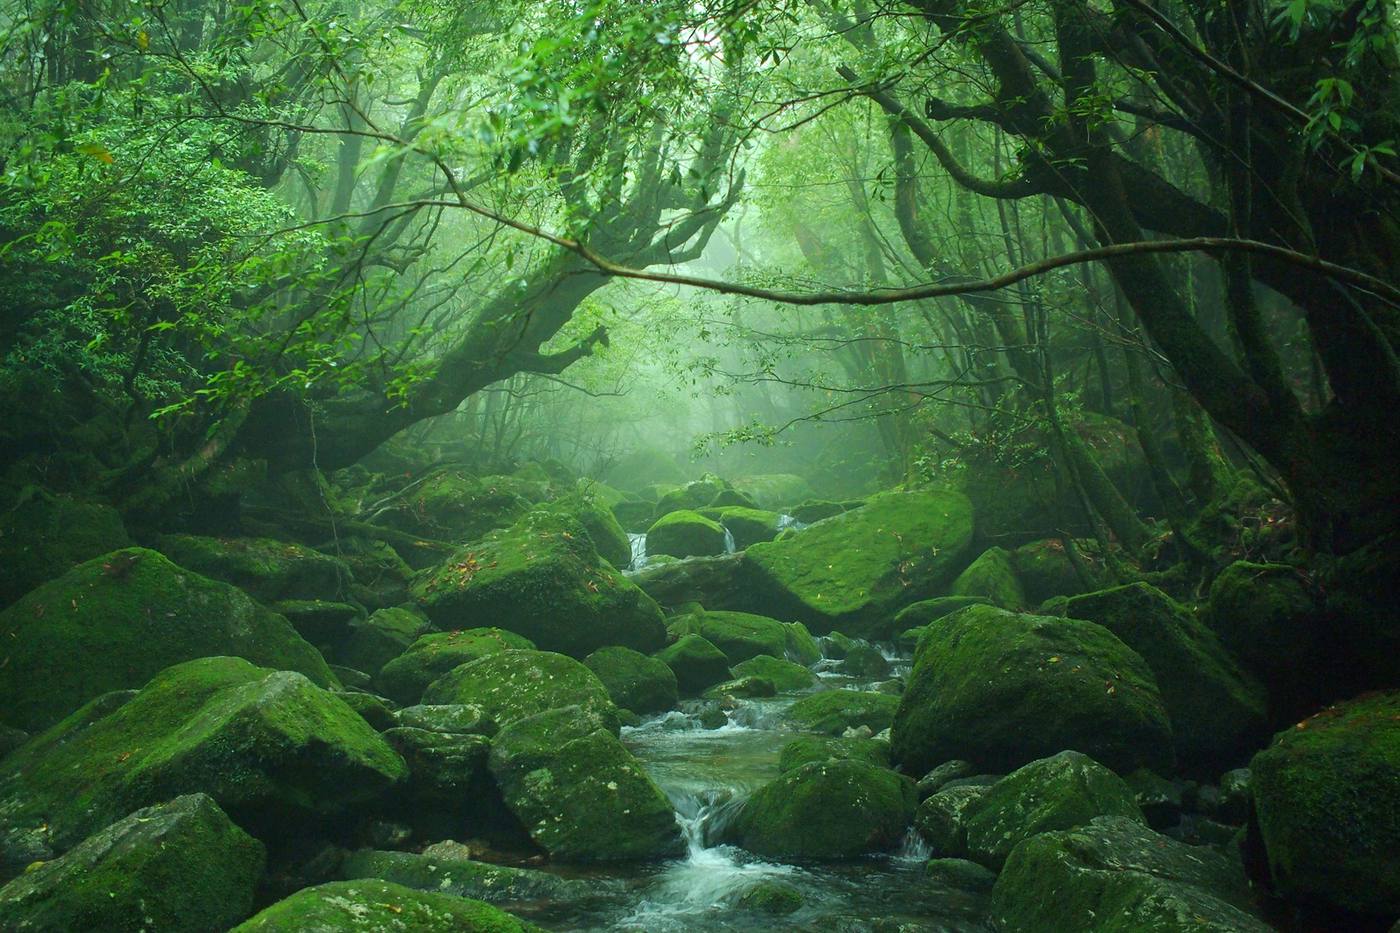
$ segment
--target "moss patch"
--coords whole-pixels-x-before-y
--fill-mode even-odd
[[[431,684],[423,696],[424,704],[461,704],[477,706],[500,726],[555,708],[578,706],[605,719],[614,733],[618,731],[616,710],[604,684],[583,664],[566,656],[550,652],[514,649],[490,654],[457,667]]]
[[[478,628],[422,635],[407,650],[383,666],[375,680],[375,686],[383,695],[401,704],[416,704],[431,683],[454,668],[487,655],[507,650],[534,649],[533,643],[520,635],[497,628]]]
[[[436,892],[421,891],[377,879],[361,879],[328,883],[304,889],[273,905],[233,929],[232,933],[268,933],[273,930],[288,933],[315,933],[337,931],[372,933],[533,933],[537,928],[483,902]]]

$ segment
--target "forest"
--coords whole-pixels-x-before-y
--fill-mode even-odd
[[[1400,12],[1383,0],[0,0],[0,930],[111,933],[546,931],[896,933],[1400,933],[1400,120]]]

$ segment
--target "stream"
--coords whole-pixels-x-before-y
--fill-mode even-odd
[[[781,748],[796,735],[777,726],[779,715],[797,696],[740,700],[724,727],[706,730],[687,709],[698,708],[693,702],[622,732],[624,741],[674,803],[688,843],[687,856],[667,862],[570,872],[571,876],[596,879],[598,894],[586,903],[554,903],[530,920],[555,931],[615,930],[642,933],[691,933],[765,930],[858,931],[908,930],[985,933],[986,897],[927,880],[923,867],[929,855],[912,831],[899,852],[845,862],[792,864],[769,861],[718,841],[727,823],[751,793],[777,776]],[[737,899],[755,883],[776,880],[801,892],[804,907],[780,917],[736,906]],[[822,688],[867,687],[871,684],[826,672],[820,676]],[[908,658],[896,659],[896,671],[907,671]]]

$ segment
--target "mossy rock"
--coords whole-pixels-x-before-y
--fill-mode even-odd
[[[255,598],[267,603],[283,600],[340,600],[351,580],[351,573],[344,561],[299,544],[265,538],[220,538],[181,534],[159,536],[156,547],[172,561],[190,571],[237,586]]]
[[[588,533],[597,552],[616,569],[623,570],[630,565],[632,558],[631,544],[625,531],[611,509],[598,500],[585,495],[574,495],[549,502],[549,509],[569,516],[578,521]]]
[[[710,506],[722,492],[731,488],[727,482],[712,474],[706,474],[702,479],[667,489],[658,496],[654,512],[654,518],[659,519],[675,511],[697,511]]]
[[[417,703],[431,683],[458,666],[501,651],[512,650],[530,650],[536,646],[527,638],[499,628],[478,628],[422,635],[413,642],[407,650],[383,666],[375,678],[375,687],[382,694],[398,703],[409,705]]]
[[[1004,772],[1066,749],[1079,751],[1123,774],[1142,766],[1169,771],[1175,760],[1170,722],[1151,670],[1139,655],[1103,627],[1091,622],[1017,614],[986,605],[965,608],[931,626],[923,639],[893,722],[892,759],[911,772],[922,773],[949,759],[967,759],[988,770]]]
[[[137,811],[92,835],[62,856],[35,865],[0,889],[0,929],[49,932],[162,930],[174,933],[221,933],[251,913],[264,862],[264,847],[232,822],[209,796],[193,793]]]
[[[957,785],[943,788],[930,795],[919,804],[914,820],[915,827],[926,842],[933,856],[963,858],[968,855],[966,823],[971,810],[990,788],[980,785]]]
[[[508,807],[533,840],[555,860],[571,862],[627,861],[679,855],[685,849],[671,804],[644,769],[616,737],[610,719],[574,706],[524,718],[504,727],[492,742],[490,765]]]
[[[477,735],[489,736],[494,734],[498,727],[494,720],[479,706],[463,704],[448,704],[428,705],[408,706],[393,713],[395,725],[405,727],[450,734]]]
[[[627,499],[611,506],[611,510],[620,527],[626,532],[636,534],[645,533],[654,521],[653,515],[655,507],[654,503],[641,499]]]
[[[119,514],[108,505],[81,501],[68,496],[52,494],[37,487],[28,487],[15,506],[0,513],[0,564],[5,570],[0,576],[0,607],[8,606],[39,585],[61,575],[76,564],[131,544]]]
[[[809,689],[816,684],[816,675],[807,667],[787,660],[765,655],[758,655],[733,666],[732,670],[735,677],[759,677],[771,682],[779,692],[791,692]]]
[[[285,618],[301,636],[314,645],[329,646],[345,641],[349,636],[351,622],[363,617],[363,610],[358,606],[348,603],[323,600],[280,600],[266,604],[269,609]]]
[[[797,911],[805,904],[802,893],[792,885],[771,879],[755,882],[740,893],[735,902],[738,907],[742,909],[775,916],[784,916]]]
[[[395,723],[393,711],[384,699],[369,693],[348,690],[334,692],[336,696],[363,718],[371,727],[380,732],[393,727]]]
[[[1027,598],[1013,565],[1008,551],[998,547],[992,547],[985,551],[955,578],[949,588],[949,595],[957,597],[983,597],[991,603],[1004,609],[1021,609],[1027,605]]]
[[[0,669],[0,706],[9,725],[33,731],[48,727],[95,696],[111,690],[140,687],[160,670],[178,662],[211,655],[237,655],[262,666],[299,671],[321,686],[340,686],[320,654],[281,617],[261,607],[239,589],[182,569],[157,552],[130,547],[83,563],[28,594],[0,615],[0,632],[7,661]]]
[[[1338,908],[1373,917],[1400,916],[1400,873],[1396,867],[1400,844],[1400,691],[1366,695],[1327,709],[1276,736],[1272,746],[1254,756],[1250,768],[1255,814],[1275,886],[1289,899]]]
[[[395,607],[377,610],[366,618],[351,620],[348,637],[335,648],[334,657],[341,664],[367,673],[373,676],[378,674],[384,666],[410,649],[419,637],[431,631],[431,624],[422,616],[406,608]]]
[[[1028,605],[1037,605],[1052,597],[1077,595],[1086,589],[1076,573],[1062,538],[1045,538],[1022,545],[1010,553],[1011,563],[1024,590]]]
[[[544,484],[513,476],[494,476],[474,477],[462,471],[446,470],[433,476],[396,501],[384,514],[384,520],[395,529],[429,539],[463,543],[477,539],[493,530],[508,527],[529,511],[533,505],[548,498],[548,487]]]
[[[166,668],[131,698],[97,699],[0,762],[0,870],[9,875],[31,862],[71,848],[85,836],[136,809],[181,794],[205,792],[250,832],[271,826],[283,833],[294,818],[333,817],[376,798],[408,774],[404,762],[354,710],[298,673],[261,669],[239,658],[213,656]]]
[[[891,672],[891,665],[889,661],[879,649],[862,640],[854,643],[847,649],[845,655],[836,666],[837,671],[848,676],[868,679],[885,677]]]
[[[756,676],[734,678],[706,689],[700,696],[705,700],[731,700],[745,698],[765,698],[777,696],[777,686],[770,680]]]
[[[674,708],[678,701],[678,685],[676,676],[663,660],[644,655],[625,647],[613,646],[600,649],[587,657],[583,663],[601,680],[616,706],[640,714],[660,712]]]
[[[647,553],[681,558],[723,554],[726,550],[725,530],[720,524],[692,510],[678,509],[667,513],[655,521],[647,531]]]
[[[732,665],[763,654],[775,657],[787,657],[790,644],[801,637],[778,620],[752,613],[729,611],[705,611],[675,620],[670,627],[673,632],[699,634],[722,651]]]
[[[552,902],[583,901],[597,895],[597,887],[589,881],[569,880],[547,872],[487,863],[468,859],[392,851],[360,850],[347,856],[340,866],[340,876],[345,880],[378,879],[422,891],[428,891],[476,899],[497,905],[519,902]]]
[[[742,550],[754,544],[773,540],[781,530],[782,516],[776,512],[737,505],[729,505],[701,510],[701,514],[717,522],[730,532],[738,549]]]
[[[657,653],[655,657],[667,665],[675,675],[681,695],[690,696],[698,695],[710,686],[731,679],[731,673],[727,656],[714,645],[700,635],[689,634],[681,637],[676,642]]]
[[[550,512],[532,512],[508,529],[494,532],[464,549],[434,571],[417,579],[412,594],[439,628],[456,628],[469,621],[484,620],[528,638],[539,648],[581,658],[603,646],[621,645],[650,653],[665,644],[666,636],[662,612],[654,601],[598,555],[586,530],[576,520]]]
[[[1239,865],[1207,847],[1187,845],[1157,833],[1130,818],[1100,817],[1086,826],[1034,835],[1014,848],[993,888],[991,914],[996,929],[1011,933],[1040,933],[1051,930],[1092,930],[1107,933],[1198,933],[1268,933],[1271,928],[1251,912],[1249,890]]]
[[[733,482],[733,487],[745,495],[761,509],[774,510],[781,510],[812,498],[813,492],[806,479],[794,474],[761,474],[736,478]]]
[[[1141,656],[1153,672],[1172,723],[1179,761],[1215,772],[1243,761],[1266,736],[1266,698],[1262,685],[1240,669],[1210,629],[1176,601],[1147,583],[1135,583],[1070,598],[1064,605],[1064,615],[1101,624]]]
[[[1038,833],[1080,827],[1103,815],[1144,821],[1133,792],[1120,777],[1088,757],[1072,750],[1027,764],[996,782],[969,807],[965,822],[968,857],[998,871],[1016,844]]]
[[[1309,679],[1322,653],[1323,640],[1317,603],[1297,567],[1283,564],[1264,564],[1239,561],[1228,566],[1213,581],[1209,595],[1205,620],[1227,650],[1246,668],[1263,680],[1272,694],[1283,699],[1287,709],[1302,689],[1299,682]]]
[[[744,566],[756,606],[771,615],[802,622],[818,634],[838,629],[851,635],[877,637],[890,634],[893,614],[908,603],[935,595],[962,567],[972,540],[973,513],[967,498],[950,492],[907,492],[876,495],[863,507],[823,521],[797,534],[774,542],[753,545],[745,551]]]
[[[230,933],[535,933],[540,929],[484,902],[437,892],[423,891],[376,879],[359,879],[327,883],[304,889],[272,905],[233,929]]]
[[[784,745],[780,754],[778,767],[780,774],[785,774],[810,763],[834,760],[853,760],[885,768],[889,767],[889,747],[887,742],[873,739],[804,736],[795,739]]]
[[[432,683],[423,696],[423,704],[462,704],[476,706],[501,727],[522,718],[556,708],[577,706],[608,721],[614,734],[618,731],[617,711],[604,684],[583,664],[566,656],[552,652],[512,649],[490,654],[455,668]]]
[[[808,525],[841,514],[848,509],[842,503],[823,500],[808,500],[793,508],[790,513],[795,520]]]
[[[894,628],[898,631],[907,631],[914,628],[922,628],[952,613],[971,605],[992,605],[992,601],[984,596],[942,596],[914,603],[899,611],[895,617]]]
[[[867,727],[876,734],[890,727],[900,702],[898,697],[881,693],[845,690],[829,690],[804,697],[783,713],[783,722],[791,727],[817,733],[839,736],[848,728]]]
[[[916,800],[913,782],[895,772],[855,760],[811,762],[762,787],[746,802],[727,834],[731,840],[746,850],[769,857],[807,859],[842,859],[894,848],[899,844],[914,814]]]

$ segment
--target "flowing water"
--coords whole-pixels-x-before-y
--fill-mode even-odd
[[[555,931],[613,930],[658,933],[777,930],[842,931],[926,930],[958,933],[985,932],[985,897],[929,881],[923,871],[928,852],[912,833],[900,852],[840,863],[787,864],[764,859],[720,842],[726,825],[751,793],[777,776],[779,751],[794,735],[776,727],[779,715],[795,696],[743,701],[723,728],[707,730],[687,711],[674,711],[623,732],[623,739],[674,803],[689,846],[687,856],[659,864],[599,869],[583,876],[598,880],[598,895],[586,903],[557,903],[531,920]],[[802,893],[804,906],[793,914],[777,917],[737,907],[738,898],[757,882],[780,881]],[[861,686],[840,675],[823,674],[823,686]]]

